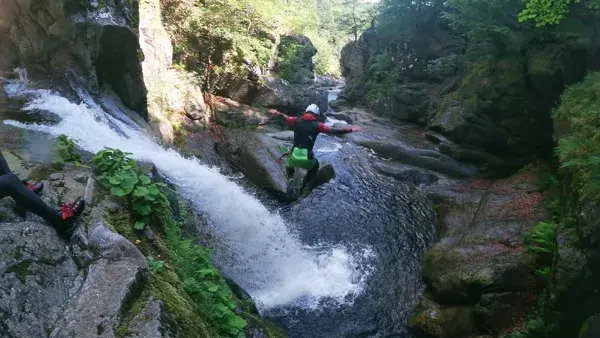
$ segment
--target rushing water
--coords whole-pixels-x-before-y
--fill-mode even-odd
[[[19,79],[3,81],[9,97],[28,99],[19,115],[2,116],[5,124],[55,135],[66,134],[85,150],[95,153],[105,147],[118,148],[131,153],[138,160],[153,162],[161,174],[166,178],[209,219],[210,227],[220,242],[214,257],[220,267],[254,297],[261,311],[286,327],[292,337],[405,337],[406,318],[423,287],[419,279],[419,258],[433,239],[433,216],[428,205],[419,192],[407,186],[393,183],[376,174],[371,168],[368,151],[340,139],[322,136],[317,145],[317,155],[322,162],[333,163],[338,175],[333,182],[317,189],[310,197],[271,213],[259,200],[213,168],[207,166],[192,158],[185,158],[175,151],[161,147],[142,130],[116,115],[106,113],[84,90],[79,90],[79,102],[75,103],[52,91],[30,88],[23,73]]]

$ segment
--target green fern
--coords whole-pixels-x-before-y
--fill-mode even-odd
[[[540,269],[537,270],[538,275],[544,280],[548,280],[551,274],[551,267],[549,266],[545,266]]]
[[[541,222],[534,227],[532,232],[527,236],[526,241],[527,245],[526,250],[528,252],[534,253],[542,255],[549,255],[553,254],[555,247],[555,231],[557,226],[553,223]]]

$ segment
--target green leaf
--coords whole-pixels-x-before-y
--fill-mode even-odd
[[[146,224],[142,222],[136,222],[134,226],[135,229],[138,230],[143,230],[145,228]]]
[[[138,178],[140,178],[140,182],[144,184],[149,184],[151,183],[151,179],[147,175],[143,175]]]
[[[145,196],[149,194],[149,190],[145,187],[141,186],[135,189],[133,195],[136,197],[140,197]]]
[[[108,180],[110,184],[114,185],[118,185],[122,182],[122,178],[119,176],[113,176],[108,179]]]
[[[239,316],[235,315],[235,316],[230,317],[229,322],[228,321],[229,326],[234,327],[232,328],[242,329],[247,326],[247,322],[242,318]]]
[[[137,213],[143,216],[146,216],[151,214],[152,210],[151,206],[147,205],[134,205],[134,208]]]
[[[129,194],[126,191],[120,187],[112,187],[111,190],[111,194],[118,197],[123,197]]]

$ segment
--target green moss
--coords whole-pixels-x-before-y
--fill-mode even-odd
[[[35,167],[30,173],[29,178],[29,179],[39,181],[46,179],[51,174],[56,171],[55,170],[54,165],[50,164],[46,164]]]
[[[18,260],[20,260],[21,259],[23,255],[21,251],[21,249],[22,248],[18,247],[13,251],[13,257]]]
[[[536,76],[551,75],[556,73],[561,70],[562,66],[553,56],[549,51],[541,51],[530,54],[528,62],[528,69],[529,73]]]
[[[561,97],[562,101],[554,116],[555,126],[559,139],[557,153],[562,167],[573,174],[573,178],[570,184],[573,191],[579,194],[582,199],[589,198],[597,201],[600,200],[600,160],[600,73],[595,73],[588,76],[584,82],[569,87]]]
[[[15,273],[18,279],[24,284],[25,282],[26,277],[32,275],[32,274],[29,270],[30,267],[32,263],[33,262],[29,260],[25,260],[23,261],[10,267],[5,271],[8,273]]]
[[[212,337],[216,336],[210,333],[204,320],[196,310],[194,302],[189,296],[183,288],[181,280],[170,264],[165,264],[164,268],[158,273],[151,274],[149,286],[150,294],[156,298],[162,300],[165,304],[167,308],[181,327],[185,337]]]
[[[184,337],[211,337],[215,335],[209,335],[205,319],[197,312],[193,301],[183,288],[182,283],[170,262],[170,253],[161,245],[155,246],[149,243],[147,239],[133,229],[133,222],[130,215],[126,212],[114,213],[105,212],[104,217],[109,228],[125,237],[137,246],[144,255],[160,256],[166,263],[161,271],[150,274],[148,283],[134,302],[118,329],[116,334],[118,338],[126,337],[129,333],[129,322],[143,310],[149,296],[153,296],[156,300],[161,300],[180,326]]]

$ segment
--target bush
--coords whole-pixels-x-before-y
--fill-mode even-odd
[[[181,235],[181,224],[175,222],[172,218],[172,211],[167,196],[161,189],[164,185],[160,183],[152,183],[150,177],[139,169],[135,161],[129,157],[130,153],[126,153],[116,149],[107,148],[95,154],[94,161],[100,173],[99,182],[105,187],[110,189],[112,195],[126,199],[133,217],[136,222],[134,227],[138,230],[142,230],[152,220],[163,227],[168,254],[175,266],[184,290],[194,302],[197,311],[206,317],[221,337],[243,337],[246,321],[235,313],[238,306],[228,285],[217,269],[213,265],[210,259],[210,250],[195,244]],[[148,255],[147,260],[150,271],[155,274],[162,272],[165,262]]]
[[[164,265],[164,261],[155,259],[151,256],[149,256],[147,257],[147,261],[149,268],[150,272],[154,273],[159,272],[161,271]]]
[[[184,238],[181,233],[181,224],[168,220],[165,224],[166,243],[171,252],[173,261],[177,267],[177,271],[183,283],[184,290],[194,299],[198,311],[204,315],[215,325],[222,337],[244,337],[243,329],[247,325],[246,321],[234,312],[238,308],[230,288],[219,272],[213,265],[210,259],[210,251],[202,246],[196,245],[190,240]]]
[[[562,103],[556,111],[554,117],[556,128],[559,134],[557,153],[562,167],[570,171],[573,175],[573,181],[571,185],[574,191],[579,194],[581,199],[587,199],[600,200],[600,73],[595,73],[588,76],[584,82],[569,87],[561,97]]]
[[[527,243],[526,251],[538,254],[544,256],[552,256],[554,252],[556,244],[555,233],[557,225],[553,223],[539,222],[533,229],[531,233],[526,235],[526,245]]]
[[[168,201],[164,193],[159,188],[165,185],[161,183],[153,183],[148,175],[142,172],[137,166],[136,162],[128,157],[129,153],[125,153],[119,150],[107,148],[95,154],[94,162],[98,167],[100,171],[99,182],[105,187],[110,189],[112,195],[125,198],[130,203],[133,215],[136,221],[134,228],[141,231],[150,222],[152,217],[156,218],[167,212],[168,206]]]
[[[76,145],[75,141],[69,138],[66,135],[62,134],[57,137],[54,149],[54,155],[53,164],[58,165],[62,165],[66,162],[73,162],[78,163],[81,159],[80,154],[76,153],[75,150]]]

